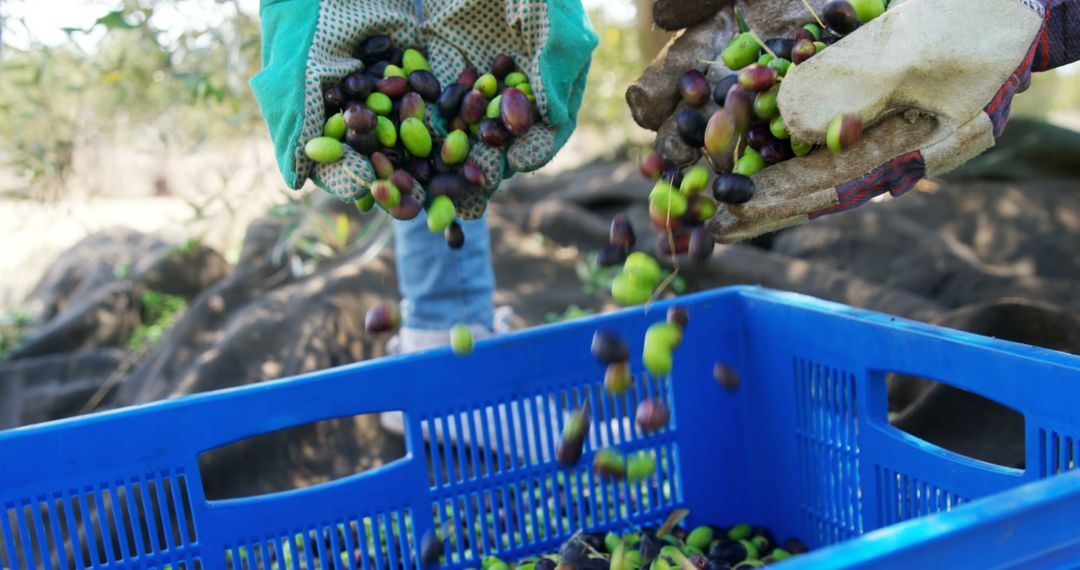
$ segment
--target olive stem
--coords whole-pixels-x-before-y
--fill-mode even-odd
[[[808,0],[802,0],[802,2],[814,17],[817,22],[824,31],[827,27],[826,25],[816,11],[809,2]]]

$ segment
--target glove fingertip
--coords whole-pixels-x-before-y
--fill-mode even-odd
[[[558,150],[556,143],[556,133],[555,128],[545,124],[535,126],[523,136],[514,141],[506,153],[507,163],[510,170],[516,172],[532,172],[548,164]]]

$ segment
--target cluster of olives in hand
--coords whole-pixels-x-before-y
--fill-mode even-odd
[[[426,209],[428,227],[434,232],[443,232],[450,248],[462,248],[465,237],[454,210],[470,187],[484,187],[488,182],[482,169],[468,159],[471,147],[479,141],[494,148],[504,148],[517,136],[523,135],[541,118],[529,80],[508,54],[495,57],[489,73],[481,74],[473,66],[464,70],[457,81],[444,88],[431,70],[422,48],[398,48],[387,35],[365,37],[354,53],[365,65],[365,70],[347,75],[340,83],[323,88],[323,99],[327,119],[323,135],[306,142],[305,155],[319,163],[339,162],[344,152],[342,141],[371,161],[377,178],[357,204],[362,211],[370,211],[377,202],[396,219],[412,220]],[[415,181],[426,189],[427,203],[420,205],[411,193]],[[445,137],[430,125],[436,113],[447,131]]]
[[[715,525],[703,525],[688,530],[682,526],[666,525],[660,528],[646,526],[620,534],[615,532],[579,531],[562,544],[558,552],[524,559],[512,564],[494,556],[485,558],[481,565],[482,570],[554,570],[561,568],[608,570],[677,570],[691,568],[702,570],[743,570],[775,564],[810,551],[802,541],[792,538],[781,544],[769,528],[742,523],[727,528]],[[421,559],[425,565],[437,564],[443,554],[443,544],[426,534]]]
[[[769,166],[809,154],[815,145],[791,137],[777,103],[781,83],[791,69],[813,57],[863,24],[881,15],[887,8],[885,0],[836,0],[825,6],[820,20],[826,27],[811,22],[793,30],[786,36],[761,41],[752,31],[736,35],[720,54],[721,61],[733,72],[711,85],[701,71],[692,69],[680,78],[679,91],[687,107],[676,116],[676,130],[682,142],[701,151],[704,158],[716,169],[717,158],[730,155],[734,158],[732,172],[721,172],[711,181],[712,199],[726,204],[743,204],[753,198],[756,188],[750,177]],[[654,153],[642,160],[641,167],[644,176],[658,181],[652,193],[659,201],[650,211],[661,229],[678,230],[662,224],[673,221],[684,222],[682,215],[686,208],[682,200],[669,198],[677,189],[688,198],[702,185],[708,185],[708,170],[704,170],[704,182],[700,181],[702,166],[693,166],[681,172],[664,158]],[[832,121],[827,132],[827,147],[834,152],[841,152],[857,142],[862,134],[862,123],[855,115],[841,114]],[[710,99],[721,107],[707,118],[699,111]]]

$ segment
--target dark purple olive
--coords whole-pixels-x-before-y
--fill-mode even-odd
[[[346,132],[346,143],[352,148],[359,153],[366,156],[371,154],[377,151],[381,148],[381,144],[373,132],[362,133],[351,129]]]
[[[694,106],[699,106],[703,104],[708,100],[710,93],[709,85],[704,75],[695,68],[682,75],[679,84],[680,94],[687,103]]]
[[[737,130],[742,133],[746,132],[750,125],[753,112],[753,95],[738,85],[734,85],[729,91],[726,97],[725,108],[731,109],[736,119]]]
[[[509,142],[510,134],[499,120],[487,119],[480,123],[477,134],[478,137],[487,145],[494,148],[502,148]]]
[[[376,82],[384,77],[384,73],[387,66],[390,65],[388,61],[379,61],[369,66],[364,73],[369,76],[369,78]]]
[[[413,178],[422,184],[426,184],[433,178],[434,174],[430,160],[425,158],[413,157],[410,162],[409,171]]]
[[[412,176],[403,170],[397,170],[388,178],[399,190],[403,194],[411,192],[414,184],[414,180]]]
[[[379,92],[384,94],[391,98],[397,98],[402,96],[408,88],[408,83],[404,78],[393,76],[379,80],[376,87]]]
[[[700,262],[707,260],[712,254],[715,248],[715,241],[710,231],[704,226],[699,226],[693,229],[690,236],[688,253],[691,259]]]
[[[609,244],[601,248],[597,254],[597,265],[601,267],[610,267],[621,266],[626,260],[628,253],[625,249],[617,245]]]
[[[487,186],[487,181],[486,176],[481,168],[473,162],[469,161],[462,166],[462,175],[468,183],[474,186],[483,188],[483,187]]]
[[[738,84],[738,73],[731,73],[722,78],[714,87],[712,96],[714,101],[717,105],[724,106],[726,99],[728,93],[732,87]]]
[[[422,121],[425,119],[425,112],[426,108],[420,95],[414,92],[407,92],[399,101],[397,115],[401,121],[410,118],[415,118]]]
[[[368,333],[373,334],[378,334],[388,332],[396,328],[400,322],[400,317],[396,308],[382,303],[380,303],[370,308],[369,308],[365,316],[365,328]]]
[[[404,52],[401,48],[395,47],[390,51],[388,58],[387,56],[387,61],[395,66],[402,67],[403,63],[403,58]]]
[[[734,368],[724,363],[719,362],[714,363],[713,372],[714,379],[720,386],[729,391],[737,391],[740,382],[738,373]]]
[[[385,35],[375,35],[367,38],[361,43],[356,54],[364,63],[370,65],[377,61],[385,61],[391,57],[393,50],[393,44],[391,38]]]
[[[415,219],[419,214],[422,209],[420,203],[409,194],[407,190],[401,190],[401,195],[398,205],[389,209],[389,214],[395,219],[403,221],[407,221]]]
[[[387,157],[395,168],[403,168],[408,165],[404,149],[397,147],[389,148],[391,147],[384,147],[379,151]]]
[[[555,570],[559,564],[553,560],[546,558],[541,558],[536,562],[534,566],[534,570]]]
[[[371,92],[373,88],[373,84],[370,78],[362,73],[357,72],[349,75],[342,81],[342,88],[345,94],[349,99],[363,101]]]
[[[610,240],[610,244],[618,246],[627,251],[632,250],[636,242],[636,236],[633,227],[627,218],[624,213],[617,213],[613,218],[611,223],[609,236]]]
[[[845,35],[849,34],[859,27],[859,20],[856,12],[853,6],[845,0],[835,0],[825,5],[823,9],[823,18],[830,29],[841,35]]]
[[[774,69],[756,64],[753,64],[742,69],[739,73],[739,85],[744,89],[754,92],[766,91],[772,88],[776,82],[777,74]]]
[[[431,160],[434,172],[437,174],[456,174],[458,170],[457,166],[448,165],[441,159],[441,153],[433,153]]]
[[[840,40],[842,37],[832,30],[827,28],[822,31],[821,37],[819,41],[821,41],[827,45],[831,45]]]
[[[565,467],[573,466],[579,462],[583,453],[584,443],[584,438],[577,440],[561,440],[557,443],[556,452],[556,459],[559,464]]]
[[[451,200],[456,201],[463,197],[465,189],[462,178],[454,174],[439,174],[432,178],[428,188],[433,196],[447,195]]]
[[[677,325],[681,328],[685,328],[689,321],[689,315],[686,308],[681,306],[674,306],[668,309],[666,320],[670,323]]]
[[[438,564],[444,552],[444,544],[438,535],[436,529],[430,529],[422,536],[421,547],[421,561],[424,566],[433,566]]]
[[[346,98],[342,89],[337,85],[332,85],[325,88],[323,92],[324,109],[327,116],[333,115],[341,110]]]
[[[788,38],[773,38],[765,42],[766,46],[773,51],[776,57],[791,60],[791,52],[795,45],[796,40]]]
[[[805,39],[811,41],[815,41],[813,34],[809,31],[802,27],[799,27],[792,30],[787,36],[787,38],[796,42]]]
[[[509,56],[505,54],[498,54],[495,58],[491,68],[491,72],[497,79],[501,80],[516,69],[516,65],[513,59]]]
[[[650,563],[658,557],[661,547],[668,544],[655,536],[655,529],[651,528],[643,528],[640,534],[640,539],[636,546],[637,549],[643,562]]]
[[[664,403],[655,399],[650,398],[641,401],[636,410],[635,417],[635,421],[637,425],[642,431],[649,432],[655,431],[667,425],[670,417],[670,411]]]
[[[784,549],[790,553],[796,555],[805,553],[809,551],[808,547],[801,541],[792,537],[784,543]]]
[[[768,123],[763,123],[750,128],[747,134],[746,140],[748,145],[755,150],[759,150],[766,144],[770,142],[773,138]]]
[[[748,554],[746,546],[740,541],[720,539],[722,540],[714,544],[709,550],[708,555],[710,559],[725,562],[730,565],[736,565],[746,559]]]
[[[675,255],[676,256],[685,254],[689,251],[690,234],[683,230],[676,230],[670,236],[666,233],[660,233],[657,237],[657,250],[661,256],[668,257]]]
[[[673,186],[677,188],[681,186],[683,179],[683,173],[681,169],[675,168],[664,170],[661,176],[661,179],[669,183]]]
[[[594,357],[605,365],[609,365],[619,362],[626,362],[629,358],[629,350],[628,346],[620,334],[612,329],[599,329],[594,334],[592,341],[591,350]]]
[[[510,133],[516,136],[524,135],[532,126],[534,122],[534,110],[523,91],[516,88],[508,88],[502,93],[499,108],[501,121]]]
[[[485,117],[488,104],[488,101],[479,90],[471,90],[464,96],[459,116],[467,123],[471,125],[481,122]]]
[[[664,162],[659,153],[653,151],[641,158],[639,162],[639,170],[644,177],[649,180],[658,180],[661,175],[664,168]]]
[[[737,174],[729,174],[719,176],[714,180],[712,190],[714,198],[718,201],[731,204],[742,204],[748,202],[753,196],[755,192],[755,186],[752,180],[748,177]]]
[[[439,100],[441,89],[440,83],[436,77],[432,72],[425,70],[412,71],[408,78],[408,83],[410,87],[422,97],[425,101],[432,102]]]
[[[445,121],[449,121],[458,116],[464,98],[467,91],[464,87],[457,83],[452,83],[446,87],[438,99],[438,107],[440,115]]]
[[[684,109],[676,118],[676,127],[681,140],[686,144],[694,148],[701,148],[704,144],[704,139],[707,123],[703,116],[697,111],[690,109]]]
[[[816,47],[813,41],[807,40],[799,40],[792,52],[791,57],[792,62],[796,64],[800,64],[814,56],[816,53]]]
[[[475,67],[470,67],[463,70],[459,77],[458,82],[461,85],[467,90],[471,90],[479,76],[479,72]]]
[[[345,109],[344,118],[347,127],[361,134],[372,132],[376,127],[378,117],[376,113],[367,107],[360,101],[350,101]]]
[[[786,141],[772,140],[761,147],[760,152],[762,158],[766,165],[774,165],[790,159],[794,156],[789,143]]]
[[[461,226],[457,220],[453,220],[443,233],[448,246],[452,249],[459,250],[464,246],[465,240],[465,235]]]

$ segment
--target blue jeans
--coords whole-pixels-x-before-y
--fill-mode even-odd
[[[442,233],[432,233],[427,226],[426,215],[423,211],[416,219],[409,221],[394,221],[396,263],[401,299],[402,326],[424,330],[447,330],[457,323],[483,326],[490,330],[493,325],[495,279],[491,258],[490,238],[486,215],[475,221],[460,221],[465,235],[465,243],[462,249],[456,251],[449,248]]]

